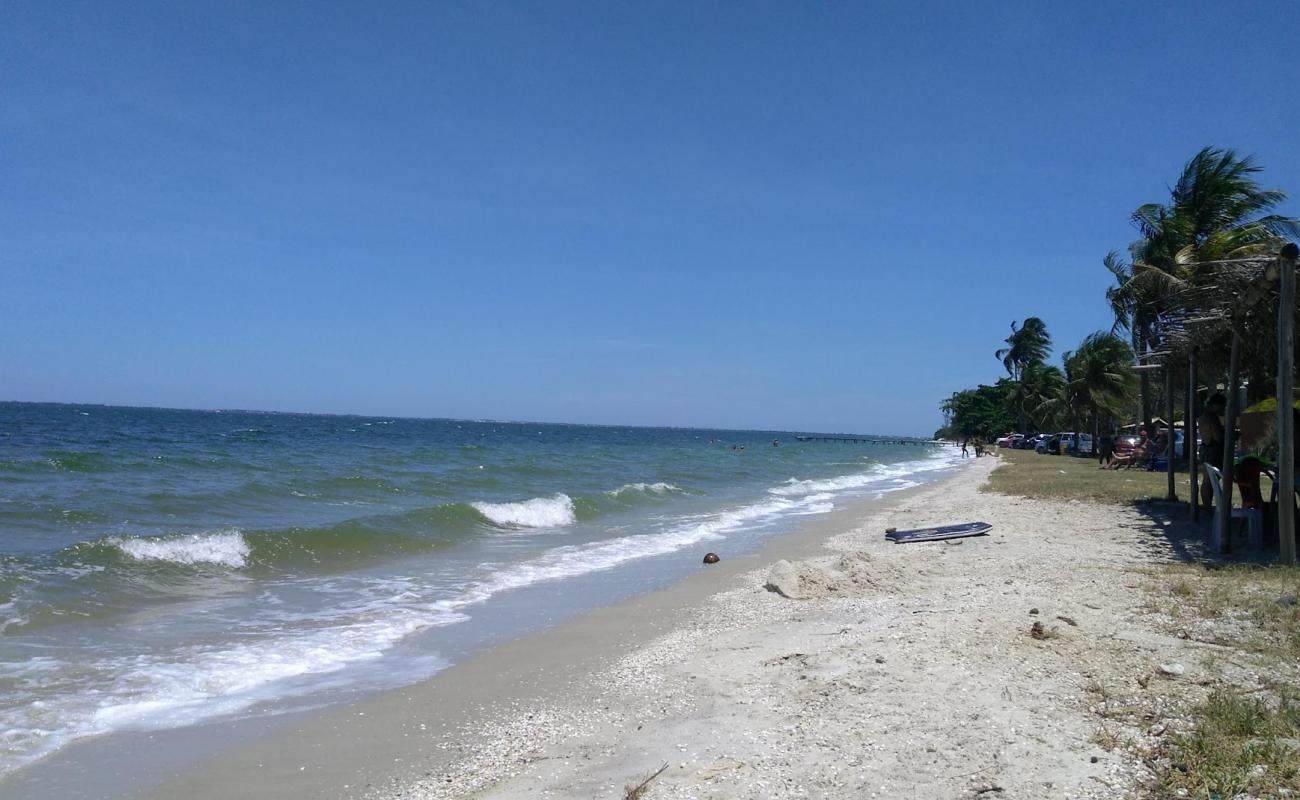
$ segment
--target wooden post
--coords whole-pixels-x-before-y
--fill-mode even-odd
[[[1165,363],[1164,373],[1165,371],[1164,389],[1166,397],[1166,419],[1167,431],[1166,454],[1167,491],[1166,501],[1177,501],[1174,469],[1175,471],[1174,412],[1174,389],[1172,360]]]
[[[1237,413],[1237,390],[1239,382],[1239,360],[1240,338],[1234,327],[1231,341],[1229,375],[1226,397],[1224,424],[1224,452],[1221,467],[1224,506],[1218,510],[1218,524],[1215,531],[1215,551],[1223,553],[1231,552],[1231,514],[1235,484],[1233,480],[1235,448],[1235,429]]]
[[[1278,479],[1280,483],[1278,518],[1280,560],[1283,565],[1294,565],[1296,561],[1294,498],[1295,475],[1293,394],[1294,390],[1294,348],[1295,280],[1296,259],[1300,252],[1295,243],[1285,245],[1278,258],[1279,278],[1277,397],[1278,413],[1277,427],[1278,437]]]
[[[1199,454],[1196,447],[1198,422],[1196,411],[1196,396],[1197,380],[1196,351],[1194,347],[1189,354],[1189,374],[1185,418],[1185,453],[1188,465],[1190,498],[1189,505],[1191,519],[1194,523],[1200,521],[1198,463]]]

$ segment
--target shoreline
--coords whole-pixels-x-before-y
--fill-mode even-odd
[[[7,778],[5,787],[35,798],[172,797],[183,793],[200,797],[226,797],[282,793],[289,796],[352,797],[367,784],[413,779],[404,766],[430,756],[430,748],[422,743],[430,733],[482,717],[485,705],[522,702],[553,693],[555,676],[572,667],[575,652],[584,654],[584,669],[597,669],[678,623],[674,616],[692,608],[741,572],[777,557],[802,555],[859,518],[864,510],[891,505],[933,485],[934,481],[876,496],[855,497],[827,514],[804,518],[790,531],[761,541],[756,549],[730,556],[722,549],[723,563],[695,571],[658,589],[552,621],[520,636],[493,643],[406,688],[350,693],[342,701],[295,710],[274,709],[250,718],[220,720],[172,729],[123,732],[79,742]],[[410,703],[438,707],[435,721],[405,716]],[[357,758],[351,741],[355,735],[371,743],[364,758]],[[689,548],[681,553],[693,561],[704,552]],[[636,619],[648,614],[657,620],[642,626]],[[391,753],[377,767],[377,752]],[[456,749],[444,743],[442,754]]]
[[[291,730],[276,720],[268,720],[257,742],[232,750],[141,795],[150,798],[185,796],[190,800],[253,796],[344,798],[399,796],[414,782],[440,773],[459,773],[466,758],[486,755],[498,768],[475,768],[473,783],[504,777],[510,764],[539,736],[591,734],[583,703],[554,702],[597,690],[592,680],[662,637],[684,629],[703,602],[773,561],[822,554],[827,542],[868,513],[879,513],[907,502],[918,494],[955,480],[967,470],[960,466],[937,480],[875,497],[857,498],[823,516],[810,517],[793,531],[765,540],[759,548],[695,572],[662,588],[585,612],[524,636],[495,644],[414,685],[311,714]],[[454,779],[442,782],[456,797],[473,789]]]
[[[1141,572],[1158,563],[1185,560],[1187,541],[1131,508],[983,493],[987,476],[1003,459],[991,458],[889,501],[857,509],[852,525],[771,544],[720,580],[696,576],[675,587],[496,650],[457,676],[467,689],[511,678],[520,689],[492,703],[467,699],[461,726],[418,728],[433,712],[431,691],[419,691],[367,721],[341,720],[334,742],[353,741],[352,762],[371,765],[366,785],[295,780],[288,762],[276,778],[205,793],[197,774],[169,787],[200,799],[275,789],[283,796],[446,799],[616,796],[665,764],[644,798],[754,797],[905,797],[1108,798],[1129,793],[1147,775],[1132,751],[1103,746],[1112,729],[1097,699],[1140,685],[1151,703],[1176,706],[1184,678],[1151,681],[1165,661],[1188,663],[1188,680],[1199,680],[1206,646],[1158,632]],[[994,523],[990,536],[898,546],[883,540],[883,528],[960,521],[969,517]],[[791,600],[765,589],[775,559],[792,559],[807,596]],[[417,741],[415,764],[366,735],[375,731]],[[321,733],[305,731],[306,742],[260,755],[294,759],[316,751]],[[666,604],[678,611],[620,631],[620,618],[658,612]],[[205,778],[229,777],[241,763],[228,762]],[[1150,732],[1128,728],[1135,741]]]
[[[656,590],[558,622],[549,628],[479,651],[421,683],[322,710],[140,736],[136,751],[144,755],[157,736],[180,736],[190,751],[202,752],[205,741],[225,748],[130,796],[155,798],[309,797],[378,800],[616,796],[666,765],[641,795],[645,800],[784,797],[1107,798],[1130,795],[1151,778],[1147,757],[1167,733],[1187,724],[1187,703],[1221,678],[1232,651],[1174,627],[1161,608],[1161,565],[1196,564],[1200,557],[1198,529],[1134,507],[986,493],[988,475],[1005,459],[972,461],[938,480],[878,498],[862,498],[759,547]],[[898,545],[885,541],[883,530],[976,520],[993,524],[988,536]],[[95,763],[81,765],[83,786],[101,777]],[[129,776],[135,765],[118,763],[110,767]]]

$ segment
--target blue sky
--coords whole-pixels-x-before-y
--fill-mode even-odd
[[[1101,256],[1133,239],[1127,216],[1139,203],[1163,200],[1183,163],[1204,144],[1231,146],[1259,157],[1267,184],[1300,194],[1300,60],[1293,55],[1300,3],[516,3],[10,3],[0,17],[0,399],[643,424],[928,433],[939,424],[938,402],[953,391],[998,377],[993,355],[1013,319],[1041,315],[1062,350],[1108,323]]]

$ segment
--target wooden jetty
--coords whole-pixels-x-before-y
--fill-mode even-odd
[[[796,436],[797,441],[806,442],[822,441],[829,442],[841,442],[861,444],[920,445],[949,445],[957,443],[938,440],[896,439],[872,437],[841,436]]]

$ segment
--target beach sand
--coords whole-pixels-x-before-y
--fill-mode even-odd
[[[668,764],[647,788],[644,798],[903,797],[1119,797],[1141,778],[1141,764],[1093,743],[1106,723],[1097,713],[1097,686],[1136,690],[1166,661],[1196,662],[1198,643],[1158,633],[1148,609],[1141,567],[1186,555],[1166,528],[1130,508],[985,495],[979,488],[998,459],[986,457],[936,484],[864,507],[850,527],[842,516],[771,544],[756,556],[727,561],[664,590],[595,612],[470,658],[423,684],[309,718],[300,729],[274,732],[161,786],[159,797],[573,798],[622,797],[625,786]],[[974,520],[993,523],[991,535],[954,541],[895,545],[882,538],[884,530]],[[764,588],[778,558],[800,587],[794,600]],[[1152,702],[1179,689],[1169,681],[1151,689]],[[1030,636],[1033,623],[1042,623],[1047,639]]]

